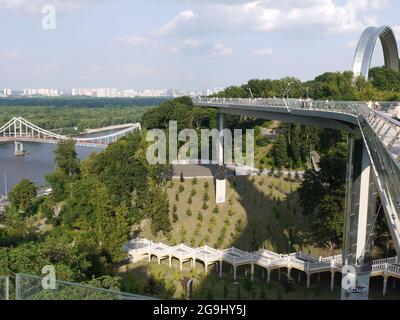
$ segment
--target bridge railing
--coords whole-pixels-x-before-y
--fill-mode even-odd
[[[42,283],[42,277],[24,274],[16,274],[16,300],[155,300],[154,298],[105,289],[82,284],[60,281],[56,281],[56,285],[54,289],[44,289]]]

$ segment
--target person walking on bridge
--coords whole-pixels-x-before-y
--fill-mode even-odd
[[[398,121],[400,121],[400,101],[396,106],[393,113],[392,118]]]

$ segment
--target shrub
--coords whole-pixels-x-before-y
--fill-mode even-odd
[[[205,202],[203,202],[202,208],[203,210],[207,210],[208,208],[208,204]]]
[[[193,186],[197,184],[197,177],[194,177],[192,180],[192,184]]]
[[[181,183],[179,186],[179,193],[182,193],[184,190],[185,189],[183,185]]]
[[[204,184],[204,187],[207,191],[209,188],[209,183],[207,180]]]
[[[178,192],[175,196],[175,199],[178,203],[179,201],[179,196]]]
[[[197,220],[201,222],[203,221],[203,216],[202,212],[199,211],[197,216]]]
[[[190,197],[194,197],[197,193],[197,191],[193,188],[191,191],[190,195],[192,196]]]
[[[219,213],[219,207],[217,206],[215,206],[212,212],[216,214]]]
[[[190,205],[191,205],[193,201],[192,202],[192,198],[191,195],[188,199],[187,203]]]
[[[180,182],[183,183],[184,181],[184,177],[182,171],[180,174]]]
[[[192,216],[192,213],[191,209],[187,209],[186,214],[188,216]]]
[[[177,222],[179,218],[177,214],[178,213],[173,213],[172,218],[173,216],[173,223],[176,223]]]
[[[177,211],[177,207],[174,203],[173,208],[173,213],[176,213]]]

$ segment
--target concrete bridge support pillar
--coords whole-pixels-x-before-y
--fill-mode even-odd
[[[219,277],[222,278],[222,274],[223,268],[222,270],[223,265],[223,261],[221,260],[219,263]]]
[[[331,271],[331,281],[330,290],[333,291],[334,289],[335,275],[335,271]]]
[[[269,269],[267,269],[267,283],[270,283],[271,277],[271,270]]]
[[[289,284],[291,280],[291,268],[288,268],[287,271],[288,271],[287,274],[287,280]]]
[[[24,147],[22,142],[16,141],[15,142],[15,148],[14,152],[16,156],[21,155],[25,154],[24,153]]]
[[[224,143],[223,130],[225,129],[226,121],[226,114],[218,113],[217,118],[218,129],[220,134],[218,144],[218,163],[216,173],[216,203],[221,204],[226,202],[226,167],[224,163]]]
[[[309,290],[310,286],[311,274],[309,273],[307,273],[307,287]]]
[[[205,270],[205,274],[208,274],[208,265],[206,262],[204,265]]]
[[[350,289],[342,288],[342,299],[350,300],[357,299],[368,299],[369,283],[369,274],[372,269],[372,261],[370,252],[372,236],[370,237],[376,215],[376,198],[377,190],[374,182],[373,171],[369,158],[367,150],[362,140],[354,140],[349,137],[349,159],[347,171],[346,204],[346,211],[343,256],[344,266],[348,266],[351,273],[355,273],[357,282],[359,288],[364,287],[362,294],[353,295]],[[342,277],[348,277],[346,272]]]
[[[251,281],[254,281],[254,264],[251,264]]]
[[[298,271],[298,282],[300,285],[301,281],[301,271]]]
[[[180,261],[180,271],[183,271],[183,263],[180,259],[179,263]]]
[[[171,269],[172,265],[172,258],[173,257],[169,256],[169,266]]]
[[[235,266],[233,266],[234,276],[234,281],[236,281],[237,277],[237,267]]]
[[[387,294],[387,288],[388,280],[388,276],[384,276],[383,287],[383,296],[386,296]]]

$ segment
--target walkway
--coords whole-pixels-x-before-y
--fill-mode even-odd
[[[183,244],[175,246],[171,246],[161,243],[154,243],[153,241],[141,238],[137,238],[128,242],[124,247],[124,251],[127,252],[132,264],[147,258],[150,263],[152,257],[156,257],[159,265],[163,259],[168,259],[170,268],[172,265],[172,259],[178,259],[180,266],[182,272],[184,263],[190,262],[190,267],[194,270],[196,261],[200,261],[204,266],[205,273],[207,274],[209,266],[214,265],[219,272],[219,276],[222,277],[223,267],[223,263],[231,264],[233,271],[233,279],[237,280],[237,268],[240,266],[250,266],[251,276],[252,282],[254,279],[254,270],[256,265],[263,268],[263,276],[266,269],[267,273],[267,282],[269,283],[271,279],[271,271],[278,270],[280,279],[280,269],[287,269],[288,282],[291,278],[291,271],[294,269],[305,273],[307,277],[307,287],[310,287],[311,276],[318,273],[318,279],[320,273],[327,272],[331,272],[331,290],[334,290],[335,273],[342,273],[343,264],[341,255],[326,257],[315,257],[303,252],[298,252],[289,254],[279,254],[263,249],[253,252],[246,252],[234,247],[223,250],[218,250],[208,246],[204,246],[199,248],[191,248]],[[384,280],[383,294],[386,295],[387,287],[387,282],[389,277],[400,279],[400,261],[397,256],[392,258],[373,261],[373,267],[370,277],[382,276]]]

